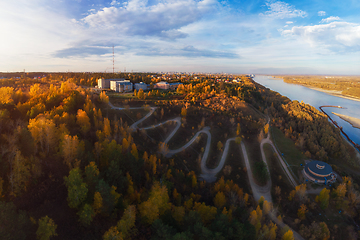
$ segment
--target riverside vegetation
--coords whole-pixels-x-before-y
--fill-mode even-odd
[[[215,183],[208,183],[199,179],[201,157],[204,145],[203,136],[190,148],[168,159],[160,153],[161,143],[174,127],[171,123],[161,126],[158,131],[140,130],[133,132],[129,127],[132,123],[147,114],[150,106],[158,106],[152,116],[144,122],[146,126],[181,116],[181,126],[169,144],[171,148],[181,147],[199,130],[208,125],[213,138],[207,166],[216,166],[227,138],[234,137],[246,142],[256,177],[260,183],[267,180],[261,178],[266,170],[261,164],[260,145],[258,140],[262,138],[267,114],[271,119],[271,126],[279,129],[305,156],[334,163],[334,168],[345,175],[343,183],[337,184],[330,190],[325,189],[316,197],[306,193],[306,185],[300,185],[292,190],[289,183],[274,187],[274,208],[278,208],[279,218],[306,238],[318,239],[339,238],[355,239],[357,235],[354,222],[359,223],[359,211],[360,198],[357,174],[346,170],[349,165],[356,171],[355,153],[342,139],[339,133],[320,112],[308,105],[290,100],[255,83],[243,75],[240,83],[217,82],[211,77],[180,79],[185,84],[174,91],[153,90],[148,92],[141,91],[127,97],[117,94],[99,93],[88,87],[94,86],[98,74],[49,74],[41,79],[25,78],[1,80],[0,97],[0,130],[1,134],[0,175],[0,235],[5,239],[272,239],[292,239],[292,232],[285,228],[280,229],[269,217],[273,205],[265,200],[254,201],[244,174],[250,170],[245,168],[241,158],[233,154],[239,154],[239,144],[231,144],[228,160]],[[133,74],[131,78],[136,80],[155,81],[147,74]],[[122,111],[111,109],[108,104],[109,100],[114,105],[126,108]],[[122,76],[109,74],[109,78]],[[144,106],[138,110],[130,108]]]
[[[342,95],[351,97],[360,98],[360,77],[356,76],[333,76],[329,77],[323,76],[279,76],[279,78],[283,78],[284,82],[303,85],[305,86],[312,87],[334,92]]]

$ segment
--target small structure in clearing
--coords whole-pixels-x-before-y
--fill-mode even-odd
[[[303,173],[306,178],[313,182],[323,184],[331,183],[336,181],[336,177],[330,165],[326,163],[321,161],[313,160],[305,165],[305,168],[303,169]]]

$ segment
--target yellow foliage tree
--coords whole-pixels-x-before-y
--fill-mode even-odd
[[[203,223],[206,225],[208,224],[215,219],[217,212],[217,208],[212,206],[207,206],[204,202],[202,203],[195,202],[194,207],[193,207],[195,211],[196,211],[199,213]]]
[[[197,178],[195,174],[193,174],[192,177],[192,186],[193,190],[195,187],[196,189],[198,184],[197,183]]]
[[[137,92],[137,97],[140,99],[145,99],[146,96],[145,95],[143,89],[139,89],[138,94]]]
[[[222,151],[223,145],[221,141],[220,141],[217,143],[217,147],[219,151]]]
[[[214,205],[219,209],[221,209],[226,203],[226,198],[223,192],[218,192],[215,197],[214,200]]]
[[[100,213],[103,206],[103,199],[100,193],[101,192],[95,192],[94,196],[93,209],[95,213],[95,214]]]
[[[263,204],[263,210],[264,214],[269,214],[272,210],[272,203],[265,200]]]
[[[14,88],[10,87],[1,87],[0,90],[0,104],[4,105],[11,104],[13,103],[13,99],[12,97],[14,92]]]
[[[236,135],[239,136],[240,136],[241,131],[241,127],[239,122],[237,125]]]
[[[337,197],[337,198],[341,199],[345,197],[347,191],[346,184],[347,183],[342,183],[340,184],[339,184],[337,188],[334,190]]]
[[[104,240],[109,240],[118,239],[116,240],[128,239],[130,234],[131,229],[135,227],[136,213],[136,207],[133,205],[129,205],[124,212],[122,218],[118,221],[117,225],[112,227],[106,232],[105,233],[103,237]]]
[[[330,190],[325,188],[318,194],[320,195],[316,196],[316,202],[320,202],[320,207],[324,210],[328,207],[330,195]]]
[[[109,103],[109,97],[107,96],[105,91],[103,91],[101,92],[99,98],[100,96],[100,101],[107,104]]]
[[[267,123],[264,127],[264,133],[267,134],[269,130],[269,124]]]
[[[64,158],[64,163],[70,168],[68,169],[72,169],[79,166],[80,163],[79,162],[77,159],[77,154],[79,143],[78,137],[77,136],[65,135],[63,140],[62,143],[62,154]]]
[[[178,224],[182,224],[183,223],[183,219],[185,215],[185,207],[181,206],[177,207],[178,206],[172,206],[172,215],[174,219],[175,219]]]
[[[9,176],[9,180],[11,187],[11,195],[16,196],[18,196],[21,192],[26,191],[27,186],[30,180],[31,176],[30,168],[25,157],[23,157],[20,151],[21,150],[17,150],[16,149],[14,159],[10,162],[12,162],[12,169]]]
[[[182,117],[186,117],[187,113],[187,111],[185,107],[184,106],[181,110],[181,115]]]
[[[140,204],[139,209],[140,214],[144,218],[146,223],[151,224],[163,214],[170,207],[169,202],[169,198],[166,186],[162,186],[157,182],[155,182],[151,190],[150,195],[148,200]]]
[[[76,117],[77,119],[77,123],[80,127],[82,133],[85,134],[90,130],[91,126],[90,122],[90,118],[88,116],[86,112],[81,109],[78,109]]]
[[[127,194],[128,194],[130,199],[134,198],[132,197],[135,191],[134,188],[132,178],[128,172],[126,175],[128,183],[128,185]]]
[[[298,210],[297,214],[299,218],[299,219],[303,220],[307,217],[305,215],[308,210],[307,209],[306,205],[302,204]]]
[[[35,142],[35,151],[37,152],[39,145],[42,152],[47,154],[51,151],[50,150],[54,149],[58,141],[58,132],[55,123],[50,119],[45,118],[45,116],[41,114],[36,117],[37,118],[31,119],[29,121],[28,128]]]
[[[36,97],[42,93],[42,89],[40,88],[40,84],[35,84],[30,87],[29,95],[32,97]]]
[[[134,159],[138,160],[138,153],[137,148],[134,142],[131,147],[131,154],[136,158]]]
[[[293,190],[289,193],[289,195],[288,199],[291,201],[294,199],[296,192],[297,191]]]
[[[123,138],[122,143],[122,151],[125,152],[127,151],[129,147],[129,142],[125,139],[127,138]]]
[[[277,225],[272,222],[270,222],[270,226],[269,239],[271,240],[275,240],[277,235],[276,232],[278,227],[277,226]]]
[[[283,235],[282,240],[294,240],[293,232],[290,230],[289,230]]]
[[[104,118],[103,125],[103,131],[104,137],[110,139],[111,137],[111,129],[110,122],[108,118]]]
[[[57,226],[53,220],[47,216],[46,216],[39,219],[38,224],[38,228],[36,232],[37,238],[39,240],[49,240],[51,237],[56,236],[57,236],[56,230]]]
[[[190,211],[192,209],[193,205],[193,199],[191,198],[189,199],[188,200],[184,202],[184,206],[187,211]]]

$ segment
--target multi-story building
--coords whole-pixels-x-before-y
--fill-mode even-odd
[[[133,83],[130,82],[130,80],[123,80],[119,81],[115,80],[111,80],[113,81],[110,81],[110,89],[116,92],[129,92],[133,91]]]

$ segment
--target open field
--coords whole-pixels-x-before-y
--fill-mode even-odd
[[[260,186],[264,186],[266,185],[266,181],[265,183],[261,183],[260,179],[259,181],[259,177],[255,172],[255,163],[258,162],[262,162],[262,158],[260,148],[260,144],[258,141],[256,136],[251,137],[253,138],[246,139],[246,141],[244,141],[245,147],[246,145],[247,152],[249,159],[251,170],[253,174],[255,182]]]
[[[286,199],[290,192],[293,188],[286,175],[284,171],[283,170],[278,158],[277,157],[272,148],[269,144],[264,144],[264,150],[267,162],[269,168],[272,185],[271,194],[274,202],[278,202],[278,198],[280,195],[282,199]],[[275,189],[277,186],[281,188],[281,192],[278,196],[275,192]]]
[[[303,167],[299,164],[305,164],[304,160],[307,158],[296,148],[296,147],[294,143],[291,139],[286,138],[284,134],[280,131],[280,129],[273,127],[270,128],[271,133],[271,137],[275,145],[278,149],[280,153],[286,161],[289,167],[291,168],[289,168],[295,176],[296,179],[299,179],[299,176]]]

